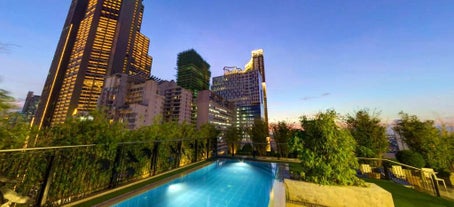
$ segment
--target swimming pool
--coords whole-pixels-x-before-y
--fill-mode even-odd
[[[273,163],[227,160],[219,160],[207,166],[143,193],[130,198],[112,206],[121,207],[143,206],[174,207],[184,206],[189,207],[201,207],[205,206],[214,207],[218,206],[227,207],[267,207],[270,200],[270,196],[277,171],[277,165]]]

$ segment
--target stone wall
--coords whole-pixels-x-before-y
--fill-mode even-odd
[[[321,206],[338,207],[349,207],[353,206],[358,207],[394,207],[394,205],[391,193],[372,183],[367,183],[367,187],[345,186],[328,186],[305,182],[285,179],[287,207],[294,206],[312,206],[317,207]]]

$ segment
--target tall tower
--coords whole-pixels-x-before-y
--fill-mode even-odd
[[[209,85],[211,74],[210,69],[210,65],[193,49],[188,50],[178,54],[177,65],[178,69],[177,70],[177,85],[190,90],[194,93],[194,96],[197,96],[197,91],[207,90],[209,89]]]
[[[244,69],[236,67],[224,67],[224,76],[213,77],[212,91],[219,95],[225,99],[234,103],[236,107],[236,117],[235,126],[241,128],[248,128],[252,126],[254,122],[254,119],[264,119],[267,126],[268,124],[266,89],[263,53],[263,49],[252,51],[252,55],[250,61],[246,64]]]
[[[210,77],[211,79],[210,65],[193,49],[189,49],[191,50],[184,51],[178,54],[177,63],[177,85],[182,87],[191,91],[192,93],[193,102],[191,104],[191,122],[195,124],[197,120],[197,99],[199,91],[208,90],[210,86]]]
[[[148,55],[149,39],[140,32],[144,8],[141,0],[73,0],[69,10],[53,60],[44,87],[34,123],[37,127],[49,126],[64,122],[68,116],[85,113],[95,109],[104,83],[105,77],[112,74],[119,73],[127,74],[133,78],[144,80],[150,76],[152,58]]]
[[[258,70],[261,76],[261,82],[264,110],[264,120],[267,126],[268,126],[268,118],[267,99],[267,95],[266,84],[265,73],[264,62],[263,49],[256,49],[258,50],[253,50],[251,53],[251,57],[250,61],[246,64],[245,69],[246,70]]]

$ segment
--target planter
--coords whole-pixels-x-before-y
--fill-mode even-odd
[[[345,186],[327,186],[311,183],[299,181],[285,179],[284,182],[286,186],[286,193],[287,207],[292,206],[319,206],[342,207],[348,207],[352,206],[359,207],[393,207],[394,205],[391,193],[372,183],[367,183],[367,187]]]

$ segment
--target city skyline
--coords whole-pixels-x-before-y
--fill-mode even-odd
[[[454,86],[451,82],[454,77],[454,22],[450,21],[453,17],[454,2],[442,1],[429,3],[422,1],[387,1],[373,2],[351,1],[314,2],[306,1],[286,1],[284,5],[271,1],[251,1],[213,2],[200,0],[187,2],[144,0],[145,12],[141,32],[150,38],[150,55],[154,57],[151,74],[163,79],[176,80],[176,61],[178,52],[193,48],[211,65],[212,78],[222,75],[224,66],[242,66],[247,63],[250,51],[263,48],[266,61],[268,103],[270,122],[281,121],[296,121],[300,115],[311,115],[332,107],[341,114],[352,113],[362,108],[376,109],[382,111],[381,117],[388,122],[398,117],[399,110],[416,115],[423,119],[440,119],[450,122],[454,120]],[[0,88],[10,91],[13,97],[24,100],[29,89],[40,96],[71,1],[51,0],[38,1],[27,0],[18,2],[0,2],[0,27],[3,31],[0,36]]]

